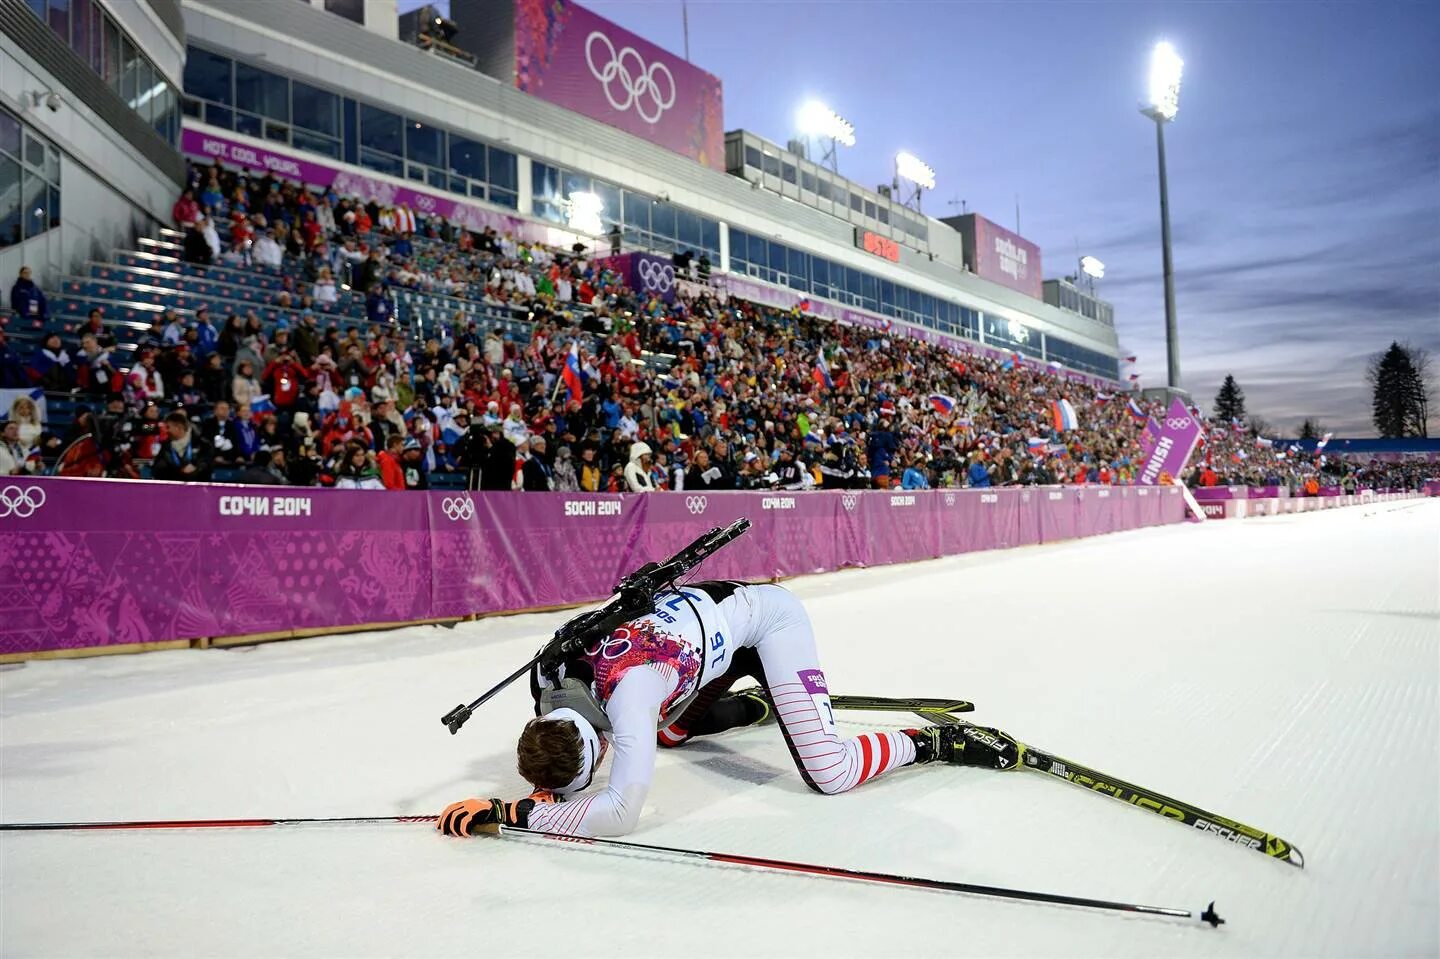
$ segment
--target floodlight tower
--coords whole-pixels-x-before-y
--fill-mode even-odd
[[[1140,111],[1155,122],[1158,158],[1167,349],[1167,383],[1171,391],[1180,390],[1180,377],[1176,315],[1164,137],[1164,127],[1178,114],[1178,103],[1183,61],[1170,43],[1162,41],[1155,46],[1151,58],[1148,101]]]
[[[826,105],[816,100],[810,100],[803,104],[797,113],[797,123],[799,131],[807,140],[813,139],[819,142],[821,149],[821,163],[830,167],[833,172],[838,173],[837,146],[851,146],[855,144],[854,126]]]
[[[895,155],[895,171],[894,188],[902,204],[913,209],[917,212],[921,212],[921,198],[924,190],[933,190],[935,186],[935,170],[908,151],[901,151]],[[902,192],[901,181],[908,183],[909,187]]]
[[[1105,264],[1094,256],[1087,255],[1080,257],[1078,265],[1080,274],[1086,277],[1091,295],[1094,296],[1094,280],[1103,278],[1105,274]]]

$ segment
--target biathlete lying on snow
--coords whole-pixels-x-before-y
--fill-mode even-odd
[[[781,586],[718,581],[694,583],[657,595],[653,612],[625,624],[587,646],[548,677],[537,666],[530,679],[538,717],[526,723],[518,743],[518,771],[537,791],[518,801],[468,799],[449,805],[441,815],[438,828],[451,836],[475,835],[498,823],[565,835],[614,836],[635,828],[652,779],[657,746],[677,747],[691,738],[767,721],[772,711],[805,784],[821,794],[839,794],[899,767],[936,761],[1005,770],[1017,768],[1021,749],[1010,736],[992,728],[952,725],[866,733],[847,739],[838,734],[808,615],[799,600]],[[562,803],[589,787],[608,749],[616,754],[606,789],[585,798]],[[745,677],[760,681],[765,693],[726,695],[733,684]]]

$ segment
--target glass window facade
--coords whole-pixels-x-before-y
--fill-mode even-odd
[[[1067,341],[1051,334],[1046,334],[1044,338],[1046,356],[1047,360],[1056,360],[1068,367],[1117,380],[1119,376],[1118,359]]]
[[[653,251],[669,253],[688,251],[707,254],[713,264],[719,261],[719,225],[717,221],[670,203],[627,190],[603,180],[536,160],[532,162],[532,208],[536,216],[562,225],[566,224],[569,198],[575,193],[588,192],[600,197],[602,226],[607,233],[613,225],[620,226],[627,245]]]
[[[27,6],[93,71],[164,139],[173,146],[178,146],[180,133],[179,92],[145,56],[97,0],[27,0]]]
[[[190,45],[186,54],[184,114],[206,123],[398,177],[421,182],[430,187],[513,209],[518,205],[516,155],[421,120],[410,117]]]
[[[924,327],[977,340],[980,312],[896,283],[891,280],[801,251],[775,240],[730,229],[730,265],[732,271],[746,274],[804,293],[890,316]]]
[[[26,125],[19,117],[0,107],[0,248],[17,244],[60,225],[60,154],[55,145]]]

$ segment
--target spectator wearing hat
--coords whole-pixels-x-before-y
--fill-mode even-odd
[[[255,377],[254,362],[247,357],[239,360],[236,365],[236,371],[231,383],[231,395],[237,404],[248,407],[251,402],[264,393],[259,380]]]
[[[406,490],[405,469],[401,462],[407,439],[402,433],[392,433],[387,436],[383,449],[375,457],[383,487],[388,490]]]
[[[168,415],[164,421],[165,436],[155,454],[151,469],[152,477],[157,480],[185,482],[203,482],[209,479],[212,466],[211,451],[185,413],[177,411]]]
[[[486,451],[481,467],[480,486],[481,490],[510,490],[513,486],[516,458],[516,445],[505,436],[499,422],[486,424]]]
[[[630,492],[650,492],[655,490],[655,485],[651,475],[653,464],[653,453],[651,447],[642,440],[631,444],[629,455],[629,462],[623,468],[624,487]]]
[[[430,486],[428,477],[429,473],[426,464],[426,451],[420,441],[412,435],[404,440],[400,461],[404,476],[404,488],[410,490],[428,490]]]
[[[528,442],[528,454],[522,467],[521,488],[528,492],[549,492],[552,488],[553,471],[546,461],[546,441],[541,435],[531,436]]]

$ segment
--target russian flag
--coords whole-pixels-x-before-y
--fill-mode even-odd
[[[1052,402],[1052,411],[1056,430],[1061,431],[1078,429],[1079,425],[1076,410],[1067,398]]]
[[[833,389],[833,382],[830,375],[828,365],[823,354],[820,354],[812,371],[812,375],[816,382],[822,387],[826,389]]]
[[[566,386],[569,399],[579,402],[583,399],[583,392],[585,381],[585,376],[581,368],[577,341],[572,341],[562,374],[562,378]]]
[[[1123,362],[1132,364],[1137,361],[1137,356],[1131,355],[1123,358]]]
[[[1324,449],[1333,436],[1333,432],[1326,432],[1318,443],[1316,449],[1317,453]]]
[[[1058,371],[1062,369],[1061,364],[1058,360],[1052,360],[1047,363],[1048,368],[1054,371]]]
[[[1001,365],[1002,370],[1010,370],[1014,368],[1018,357],[1013,354],[1003,361]]]
[[[928,398],[931,405],[938,413],[944,414],[948,414],[952,413],[956,405],[956,400],[952,397],[939,393],[931,393]]]
[[[252,413],[274,412],[276,408],[269,394],[262,394],[253,397],[249,403]]]
[[[1035,437],[1029,437],[1027,440],[1027,447],[1033,452],[1038,452],[1044,449],[1049,445],[1046,439]]]
[[[1147,417],[1143,410],[1139,406],[1133,398],[1127,400],[1127,410],[1130,416],[1138,421],[1144,421]]]
[[[1140,378],[1139,374],[1132,373],[1128,377],[1128,381],[1135,382],[1139,380]]]
[[[891,331],[893,327],[893,321],[889,318],[883,318],[880,323],[880,327],[882,331],[887,333]]]

